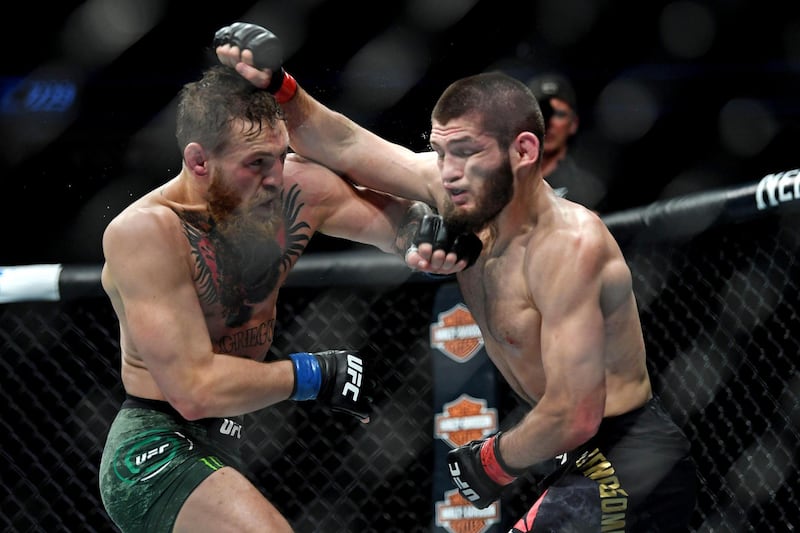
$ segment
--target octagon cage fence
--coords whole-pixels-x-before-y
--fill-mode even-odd
[[[748,185],[683,196],[602,217],[621,245],[632,270],[655,392],[690,438],[700,477],[699,498],[691,522],[693,532],[781,532],[798,530],[798,461],[800,405],[797,334],[800,330],[800,172],[796,169],[770,174]],[[281,294],[272,356],[344,346],[357,348],[371,363],[375,384],[372,423],[365,425],[311,402],[284,402],[250,415],[244,451],[252,480],[301,532],[420,532],[437,530],[432,499],[433,425],[430,327],[434,295],[442,282],[408,271],[400,259],[374,251],[352,250],[310,254],[300,259]],[[0,483],[3,531],[115,531],[101,504],[96,476],[105,436],[124,395],[120,382],[118,330],[114,314],[99,285],[99,265],[14,265],[0,269],[0,314],[2,427],[3,437]],[[485,531],[504,531],[536,501],[536,481],[523,477],[502,495],[504,521]],[[522,409],[514,394],[500,381],[499,419],[512,420]],[[28,273],[55,271],[45,290]]]

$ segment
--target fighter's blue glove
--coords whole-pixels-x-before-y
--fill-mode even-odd
[[[295,382],[290,399],[299,401],[316,399],[329,405],[332,410],[349,414],[361,420],[367,419],[370,415],[371,401],[366,390],[368,381],[364,379],[364,360],[353,352],[345,350],[329,350],[315,353],[302,352],[290,354],[290,358],[293,363]]]
[[[499,498],[505,487],[526,471],[511,468],[503,462],[499,452],[499,439],[501,432],[486,439],[476,440],[452,450],[448,454],[448,467],[451,478],[461,495],[477,508],[483,509]]]
[[[274,95],[278,103],[285,103],[293,97],[297,90],[296,80],[286,72],[282,65],[283,59],[283,47],[278,37],[270,31],[256,24],[241,22],[237,22],[219,29],[215,34],[213,41],[214,48],[227,44],[238,47],[242,50],[249,49],[253,55],[254,66],[260,69],[271,69],[271,80],[267,90]]]

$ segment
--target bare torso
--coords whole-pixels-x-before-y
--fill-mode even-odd
[[[198,298],[206,323],[214,352],[246,357],[259,361],[264,360],[272,343],[276,316],[276,302],[280,286],[288,273],[288,268],[281,268],[277,284],[261,299],[247,301],[248,318],[235,325],[228,324],[231,310],[220,303],[219,293],[233,289],[223,285],[217,280],[209,279],[209,271],[218,268],[212,257],[197,255],[197,248],[185,238],[185,248],[180,251],[194,280]],[[121,374],[124,387],[129,394],[150,399],[165,399],[144,361],[137,346],[127,333],[126,323],[118,292],[114,287],[114,283],[104,270],[104,283],[112,303],[120,319]]]
[[[214,352],[249,358],[258,361],[265,359],[272,344],[276,317],[276,304],[280,288],[318,225],[305,208],[293,206],[286,210],[288,218],[284,226],[295,229],[280,231],[276,242],[280,249],[278,258],[256,275],[269,280],[254,292],[251,283],[243,282],[238,272],[231,276],[230,260],[207,224],[207,213],[196,206],[185,205],[171,199],[171,184],[167,185],[142,197],[128,209],[152,211],[175,236],[176,250],[171,250],[185,263],[186,273],[193,280],[197,298]],[[108,270],[103,268],[103,284],[119,318],[122,362],[121,375],[126,392],[139,397],[154,399],[165,399],[136,344],[128,332],[126,316],[117,287]]]
[[[546,391],[547,382],[542,357],[542,316],[534,294],[543,292],[534,286],[548,283],[547,275],[532,280],[525,272],[525,262],[541,260],[535,257],[543,242],[574,222],[574,217],[595,217],[580,207],[572,213],[572,203],[565,203],[566,218],[560,213],[539,224],[533,229],[521,230],[499,251],[489,245],[474,266],[458,274],[462,295],[483,334],[487,353],[512,389],[529,404],[534,405]],[[582,224],[594,225],[593,231],[599,231],[611,265],[603,270],[605,288],[598,303],[603,310],[604,338],[603,348],[607,390],[605,416],[620,414],[643,404],[652,395],[645,360],[645,350],[637,307],[631,288],[630,273],[614,240],[599,220],[582,220]],[[486,243],[490,241],[487,231],[481,236]]]

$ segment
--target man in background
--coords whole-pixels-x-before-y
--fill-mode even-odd
[[[545,121],[546,127],[542,167],[544,177],[557,194],[596,211],[601,211],[607,188],[601,179],[578,164],[570,151],[579,127],[579,118],[576,93],[570,81],[563,75],[553,72],[548,72],[532,78],[527,84],[539,102]]]

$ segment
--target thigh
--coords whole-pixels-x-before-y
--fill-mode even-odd
[[[230,467],[222,467],[202,481],[185,502],[178,514],[174,529],[176,533],[197,533],[207,531],[222,533],[227,532],[243,533],[268,531],[278,533],[288,533],[292,531],[288,522],[280,513],[244,475]]]

